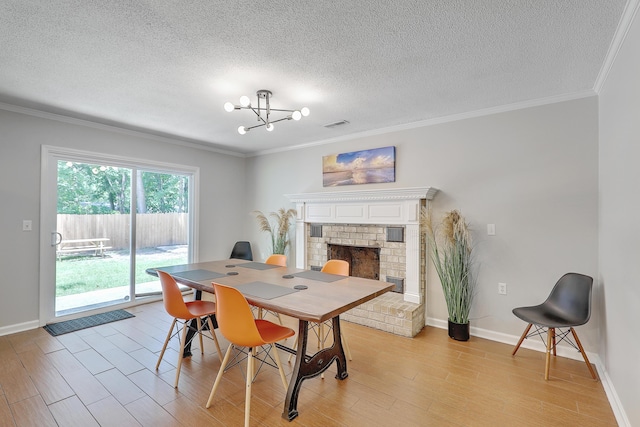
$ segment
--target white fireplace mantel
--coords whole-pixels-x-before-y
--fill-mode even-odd
[[[397,188],[370,190],[360,190],[342,191],[290,194],[284,195],[294,203],[340,202],[368,201],[385,200],[383,201],[396,200],[414,200],[425,199],[430,200],[434,197],[438,190],[431,187],[414,187],[412,188]]]
[[[410,302],[421,303],[420,282],[420,232],[419,228],[421,200],[432,200],[438,190],[431,187],[417,187],[413,188],[398,188],[371,190],[357,190],[284,195],[296,204],[297,215],[296,222],[296,268],[305,268],[307,245],[305,227],[305,223],[400,225],[405,226],[406,252],[406,276],[404,300]]]

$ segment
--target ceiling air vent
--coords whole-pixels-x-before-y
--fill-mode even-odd
[[[332,128],[344,125],[349,124],[349,121],[345,120],[341,120],[339,121],[338,121],[324,125],[325,128]]]

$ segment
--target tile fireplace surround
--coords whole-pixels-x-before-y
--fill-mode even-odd
[[[404,293],[389,292],[341,315],[342,319],[399,335],[413,337],[424,327],[426,315],[426,262],[424,237],[420,234],[420,208],[431,201],[438,190],[430,187],[292,194],[286,195],[296,206],[296,267],[308,269],[321,266],[328,260],[327,244],[380,248],[380,280],[385,281],[389,278],[404,279]],[[402,242],[387,242],[387,227],[404,227],[404,237]],[[322,227],[322,237],[311,237],[311,224]]]

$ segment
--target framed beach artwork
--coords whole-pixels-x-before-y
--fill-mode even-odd
[[[362,184],[395,182],[395,147],[391,146],[387,147],[323,156],[323,186],[327,187]]]

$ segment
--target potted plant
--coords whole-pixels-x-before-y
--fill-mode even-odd
[[[254,211],[259,224],[260,230],[270,234],[271,242],[271,254],[285,254],[289,244],[289,230],[294,219],[295,219],[297,212],[295,209],[287,209],[281,208],[276,212],[271,212],[268,216],[259,211]],[[275,219],[276,220],[272,223],[269,218]]]
[[[423,210],[423,222],[429,246],[429,254],[441,282],[447,306],[449,336],[455,340],[464,341],[469,340],[469,314],[474,295],[475,282],[471,272],[472,260],[472,244],[468,225],[458,210],[453,210],[446,213],[439,224],[434,225],[430,211]]]

